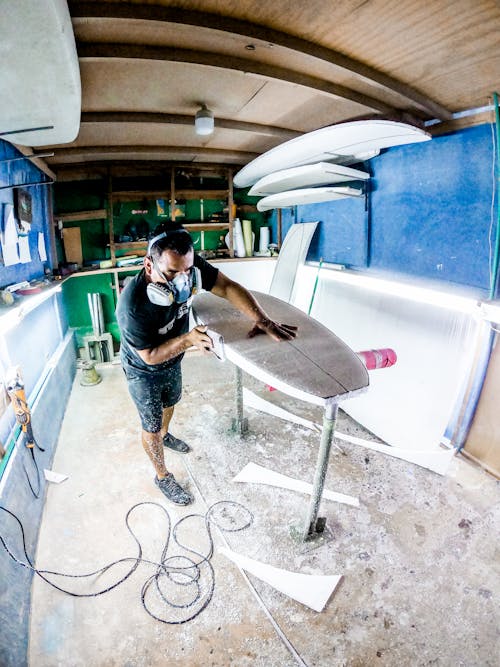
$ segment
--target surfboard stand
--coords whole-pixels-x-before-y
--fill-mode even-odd
[[[325,479],[328,467],[329,457],[334,435],[338,412],[338,402],[327,402],[325,406],[323,420],[323,426],[316,467],[310,504],[301,536],[302,541],[309,541],[316,540],[324,535],[326,524],[326,518],[322,517],[318,517],[319,508],[324,487]]]
[[[333,442],[338,413],[338,403],[329,399],[325,404],[321,437],[309,509],[303,529],[293,526],[290,531],[294,539],[303,542],[318,542],[316,546],[333,537],[326,529],[326,518],[318,516],[328,466],[331,447]],[[241,368],[235,364],[235,392],[236,416],[232,421],[232,430],[241,435],[248,433],[248,419],[243,416],[243,381]]]
[[[242,435],[248,432],[248,419],[244,417],[243,410],[243,390],[242,371],[240,367],[234,364],[236,384],[235,387],[236,409],[236,416],[232,421],[232,430],[238,434]]]

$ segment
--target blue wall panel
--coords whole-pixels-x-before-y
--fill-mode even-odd
[[[489,227],[491,223],[492,171],[493,154],[491,129],[487,124],[452,134],[436,137],[427,143],[390,149],[372,162],[373,174],[370,204],[370,267],[374,269],[446,281],[487,290],[489,285]]]
[[[493,244],[495,234],[497,201],[492,202],[493,184],[493,155],[492,132],[490,125],[482,125],[451,134],[435,137],[430,142],[388,149],[362,167],[372,173],[367,212],[363,201],[352,199],[283,209],[283,237],[293,222],[320,221],[319,229],[311,246],[308,259],[342,264],[355,268],[367,267],[371,271],[398,278],[410,276],[472,287],[480,298],[486,296],[489,288],[489,231],[493,221]],[[272,212],[270,223],[276,240],[276,211]]]
[[[48,203],[48,199],[51,195],[51,186],[40,185],[25,188],[32,198],[32,207],[33,221],[28,235],[31,258],[31,262],[15,264],[7,267],[0,263],[0,287],[23,281],[42,277],[44,273],[44,263],[40,259],[38,251],[38,233],[43,232],[47,256],[50,261],[50,237]],[[0,186],[7,186],[49,180],[47,176],[27,160],[19,160],[15,162],[1,162],[4,160],[21,156],[20,152],[7,142],[0,140]],[[14,189],[0,189],[0,224],[3,230],[3,204],[9,204],[14,205]]]
[[[317,232],[314,237],[309,250],[308,260],[317,261],[321,258],[333,263],[342,264],[353,267],[366,267],[368,258],[368,217],[366,209],[366,198],[345,199],[319,204],[297,207],[298,222],[320,221]]]
[[[282,210],[282,237],[284,238],[290,226],[296,222],[308,222],[319,221],[318,229],[315,234],[311,244],[307,259],[311,261],[319,261],[320,257],[326,262],[342,264],[352,267],[366,267],[368,259],[368,221],[367,198],[352,198],[317,204],[299,206]],[[274,210],[269,221],[273,229],[273,240],[276,240],[276,214]]]
[[[0,504],[17,515],[23,524],[26,533],[27,551],[32,561],[35,559],[38,536],[47,487],[43,474],[43,468],[51,468],[60,429],[75,374],[76,364],[74,347],[71,339],[64,345],[61,356],[41,391],[39,398],[32,412],[33,433],[37,442],[44,448],[45,452],[36,451],[36,457],[41,473],[41,491],[39,499],[34,498],[29,488],[23,466],[24,461],[34,483],[36,478],[30,465],[30,456],[21,437],[17,444],[18,454],[10,468],[7,481],[0,496]],[[0,666],[5,667],[26,667],[28,663],[28,651],[32,572],[14,563],[4,549],[0,549],[0,617],[2,638],[0,642]],[[16,522],[5,513],[0,512],[0,533],[19,560],[24,561],[21,537]],[[39,563],[41,567],[48,564]]]

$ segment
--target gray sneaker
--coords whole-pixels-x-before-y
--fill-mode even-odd
[[[179,505],[186,505],[192,502],[193,500],[192,496],[179,485],[175,479],[174,475],[168,472],[166,477],[160,480],[155,476],[155,483],[169,501]]]
[[[168,433],[163,437],[163,442],[164,446],[177,452],[186,453],[190,451],[190,448],[188,444],[169,433]]]

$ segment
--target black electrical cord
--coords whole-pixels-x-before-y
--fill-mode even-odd
[[[246,507],[233,501],[220,501],[210,506],[205,515],[191,514],[183,517],[173,526],[167,509],[157,503],[151,502],[141,502],[131,507],[126,514],[125,523],[137,546],[137,556],[118,559],[92,572],[84,574],[71,574],[36,568],[29,557],[27,551],[24,528],[19,518],[11,511],[0,505],[0,509],[12,517],[16,522],[21,534],[25,563],[14,555],[0,532],[0,542],[11,559],[19,565],[35,573],[52,587],[74,597],[96,597],[112,590],[129,578],[141,563],[152,565],[156,570],[144,583],[141,590],[141,601],[146,612],[156,620],[163,623],[173,625],[182,624],[192,620],[202,612],[211,601],[215,587],[215,574],[211,561],[214,549],[214,544],[211,525],[215,524],[222,532],[235,532],[243,530],[253,523],[253,515]],[[167,523],[166,539],[158,562],[142,558],[142,545],[128,522],[136,508],[147,505],[159,508],[164,512]],[[96,592],[88,593],[79,593],[65,589],[50,580],[47,576],[81,579],[100,576],[115,566],[126,562],[132,563],[130,569],[120,578],[110,585]],[[189,520],[204,520],[209,547],[206,555],[180,542],[177,536],[178,527]],[[169,598],[165,589],[170,583],[180,587],[193,586],[195,591],[188,602],[177,603]],[[173,618],[152,608],[154,591],[159,595],[155,602],[175,610],[184,610],[184,614]],[[194,555],[196,558],[182,555],[167,556],[171,539],[180,548]]]
[[[35,455],[35,446],[40,451],[44,453],[45,449],[39,446],[33,438],[33,442],[31,447],[26,448],[30,450],[34,468],[35,469],[37,490],[35,491],[29,475],[23,460],[22,465],[24,470],[29,487],[34,497],[38,499],[40,496],[41,486],[40,471]],[[27,439],[25,434],[25,439]]]

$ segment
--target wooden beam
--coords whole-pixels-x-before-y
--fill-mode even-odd
[[[169,114],[163,113],[129,112],[83,112],[81,115],[81,124],[86,125],[96,123],[117,123],[172,124],[194,126],[194,115]],[[262,124],[231,120],[217,117],[215,121],[216,128],[220,128],[261,134],[275,137],[284,141],[299,137],[301,133],[290,129]]]
[[[425,129],[433,135],[431,136],[438,136],[442,134],[459,131],[458,130],[483,124],[492,124],[492,112],[485,111],[475,115],[470,115],[444,122],[439,123],[426,128]]]
[[[127,161],[117,159],[113,161],[99,162],[89,161],[78,163],[55,165],[58,183],[85,180],[105,180],[109,168],[114,177],[164,177],[167,171],[169,172],[172,166],[182,167],[194,174],[211,175],[226,175],[228,167],[236,171],[242,166],[237,164],[223,164],[203,162],[193,162],[165,160],[157,160],[150,162],[133,160]]]
[[[134,154],[134,160],[152,160],[161,159],[165,160],[169,153],[179,154],[183,153],[197,157],[211,158],[215,160],[229,160],[233,162],[245,164],[255,158],[259,154],[242,151],[236,151],[221,149],[212,149],[199,147],[179,146],[153,146],[135,145],[131,146],[123,145],[113,146],[89,146],[66,148],[53,147],[55,154],[51,161],[51,165],[57,165],[63,163],[67,164],[72,160],[78,160],[82,162],[95,159],[104,160],[111,160],[120,159],[121,154]],[[187,162],[185,157],[182,162]]]
[[[433,117],[446,120],[451,117],[452,112],[410,86],[367,65],[345,55],[340,52],[268,27],[218,14],[188,10],[184,8],[128,3],[108,3],[84,2],[69,0],[69,6],[72,19],[90,18],[135,19],[181,24],[201,27],[258,40],[285,48],[301,54],[311,56],[329,64],[342,68],[370,82],[406,98]]]
[[[110,258],[114,268],[116,265],[116,257],[114,233],[114,224],[113,201],[113,190],[112,173],[108,168],[107,179],[107,213],[108,231],[110,243]]]
[[[218,53],[166,47],[120,43],[80,42],[76,45],[80,60],[100,58],[107,59],[134,59],[189,63],[224,69],[228,69],[246,73],[251,73],[268,78],[303,86],[332,96],[336,98],[347,99],[371,110],[386,114],[392,114],[396,112],[394,108],[372,97],[335,83],[285,68],[258,62],[248,59]]]
[[[18,151],[24,156],[28,159],[52,180],[56,180],[56,176],[52,170],[51,170],[43,158],[35,158],[33,149],[31,147],[23,146],[17,144],[13,144]]]

